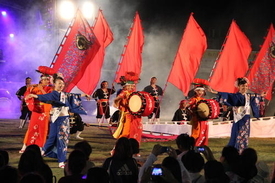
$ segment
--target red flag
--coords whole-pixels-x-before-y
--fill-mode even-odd
[[[83,16],[79,9],[77,11],[76,16],[70,26],[66,34],[63,39],[63,40],[51,65],[54,69],[63,74],[66,85],[64,92],[70,92],[72,88],[76,85],[82,76],[85,70],[89,63],[96,54],[100,47],[100,45],[92,30],[90,26]]]
[[[212,70],[213,75],[210,75],[210,84],[213,89],[223,92],[228,92],[233,93],[236,89],[234,85],[235,81],[238,77],[244,77],[248,69],[248,64],[247,60],[252,49],[249,39],[245,35],[239,28],[235,21],[233,20],[229,29],[229,32],[227,36],[227,39],[221,52],[218,59],[216,61],[213,71]]]
[[[143,31],[140,18],[138,13],[136,11],[136,14],[134,20],[132,28],[131,26],[131,31],[128,39],[128,43],[125,47],[125,49],[118,67],[115,78],[115,82],[119,83],[119,79],[120,77],[125,75],[127,71],[128,72],[132,72],[136,73],[138,77],[140,76],[142,64],[142,50],[144,42],[144,38]]]
[[[105,49],[113,40],[113,34],[106,20],[103,15],[102,10],[99,10],[99,13],[93,29],[94,33],[96,36],[101,46],[99,50],[96,55],[90,63],[86,69],[85,72],[80,80],[77,84],[77,87],[85,93],[90,94],[92,94],[98,83],[100,78],[102,65],[103,65],[105,53]]]
[[[187,96],[190,86],[190,85],[194,78],[198,70],[200,63],[202,57],[207,47],[206,37],[203,31],[194,18],[192,13],[189,18],[186,28],[183,34],[182,39],[180,44],[172,67],[170,73],[168,77],[168,81],[174,85],[182,91],[185,96]]]
[[[272,88],[275,77],[274,75],[275,63],[274,65],[275,59],[274,48],[275,32],[273,25],[271,23],[268,33],[264,42],[259,52],[249,73],[248,78],[249,79],[251,84],[250,88],[253,92],[258,93],[267,92],[267,94],[266,99],[271,100],[272,96]],[[272,54],[272,50],[273,52],[273,57]],[[273,51],[272,49],[273,46]]]

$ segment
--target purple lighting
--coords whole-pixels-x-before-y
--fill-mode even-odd
[[[13,38],[14,36],[14,34],[12,33],[8,35],[11,37],[9,38]]]
[[[6,11],[1,11],[2,16],[6,16],[7,15]]]

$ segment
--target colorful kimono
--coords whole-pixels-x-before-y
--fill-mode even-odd
[[[218,92],[219,97],[218,100],[222,103],[229,106],[233,106],[234,119],[231,133],[231,137],[229,143],[227,144],[236,148],[241,152],[246,148],[248,147],[248,140],[250,133],[250,112],[251,108],[254,116],[254,117],[258,118],[259,116],[259,103],[261,99],[261,95],[249,93],[245,94],[237,93],[233,94],[233,93]]]
[[[192,127],[192,132],[191,136],[195,139],[195,146],[199,146],[208,145],[208,130],[209,132],[208,122],[204,120],[201,120],[198,115],[196,109],[197,111],[197,103],[201,100],[205,100],[204,98],[200,97],[194,97],[192,98],[191,98],[189,103],[192,111],[191,123]]]
[[[119,125],[116,131],[114,132],[113,137],[119,139],[117,138],[124,137],[128,138],[132,138],[136,139],[140,144],[143,128],[140,116],[132,115],[129,110],[128,105],[128,100],[129,96],[132,92],[126,91],[128,90],[124,90],[117,96],[120,96],[122,99],[119,104],[119,108],[121,112],[121,113],[119,121]]]
[[[32,111],[32,115],[29,124],[28,129],[25,135],[24,142],[28,147],[28,145],[35,144],[39,146],[39,147],[43,147],[46,141],[46,138],[48,134],[48,130],[50,114],[51,106],[52,105],[44,103],[36,99],[32,98],[28,100],[27,99],[26,103],[30,111]],[[28,88],[25,94],[25,96],[31,93],[32,94],[43,94],[41,90],[36,86],[37,87],[32,87]],[[50,86],[44,86],[43,89],[46,93],[48,93],[52,92],[52,87]]]
[[[54,91],[47,94],[42,95],[38,95],[38,100],[44,102],[51,103],[53,107],[51,113],[51,120],[49,134],[47,141],[42,149],[45,153],[46,156],[53,158],[57,158],[59,163],[61,162],[65,162],[67,153],[67,148],[69,140],[70,129],[69,116],[69,108],[72,113],[87,114],[85,110],[82,107],[81,103],[80,94],[74,94]]]

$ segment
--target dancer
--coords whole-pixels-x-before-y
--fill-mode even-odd
[[[261,95],[253,93],[247,93],[249,85],[248,79],[244,77],[236,79],[235,85],[238,89],[238,93],[233,93],[219,92],[215,91],[211,88],[208,88],[210,92],[218,95],[219,101],[228,106],[233,106],[234,120],[231,133],[231,137],[228,145],[237,148],[240,154],[244,149],[248,147],[248,143],[250,132],[250,110],[252,110],[254,117],[259,118],[259,104],[262,99],[266,94],[264,91]]]
[[[25,123],[28,118],[29,120],[31,116],[31,112],[28,108],[24,99],[24,95],[26,91],[28,86],[31,85],[31,79],[32,78],[29,77],[25,78],[25,86],[21,87],[16,93],[16,95],[21,102],[20,111],[21,109],[21,114],[20,119],[19,128],[23,128]]]
[[[41,148],[44,146],[48,132],[48,128],[50,115],[51,105],[38,101],[40,100],[34,99],[30,99],[25,101],[30,111],[32,111],[32,117],[31,117],[27,132],[26,132],[24,140],[23,145],[19,153],[23,153],[26,148],[26,146],[33,144],[37,145]],[[35,85],[32,85],[28,87],[26,92],[25,93],[25,97],[29,94],[44,94],[52,92],[52,86],[49,85],[50,77],[49,75],[41,75],[39,84]]]
[[[108,124],[110,124],[110,110],[109,101],[110,95],[115,93],[116,90],[115,89],[113,85],[112,88],[108,88],[108,82],[106,81],[102,81],[100,86],[102,86],[94,92],[92,96],[96,101],[97,103],[97,117],[96,115],[97,121],[99,126],[102,126],[102,123],[105,117],[105,120],[106,118]],[[102,117],[104,116],[104,118]]]
[[[178,124],[181,124],[180,121],[190,121],[191,117],[191,113],[189,109],[187,108],[189,105],[189,101],[187,100],[183,100],[178,104],[180,105],[178,109],[175,111],[172,121],[178,121]]]
[[[130,94],[135,91],[135,86],[136,84],[139,80],[138,76],[135,73],[131,72],[127,72],[126,75],[121,77],[120,79],[121,83],[120,84],[124,86],[122,91],[120,93],[114,100],[114,107],[120,109],[120,112],[119,125],[116,131],[114,132],[113,137],[117,139],[121,137],[133,138],[137,140],[140,143],[141,140],[142,128],[141,116],[131,114],[128,105],[127,106]]]
[[[196,78],[192,84],[196,85],[195,86],[194,90],[193,88],[194,94],[191,98],[190,97],[189,103],[192,113],[191,122],[190,120],[192,127],[192,135],[191,135],[195,140],[195,146],[199,146],[208,145],[208,124],[207,120],[202,120],[198,114],[197,111],[197,105],[199,101],[204,100],[205,100],[204,96],[206,95],[205,88],[204,88],[206,85],[206,81],[202,79],[198,78]]]
[[[156,84],[157,83],[157,79],[156,77],[152,77],[150,81],[150,85],[147,86],[142,90],[149,93],[154,97],[155,101],[155,109],[154,107],[153,113],[148,116],[148,121],[151,122],[152,122],[152,118],[154,114],[155,114],[154,120],[155,118],[157,122],[158,120],[159,122],[160,112],[160,105],[159,100],[160,102],[159,98],[160,99],[159,97],[163,95],[163,91],[161,87]]]
[[[66,93],[62,92],[65,85],[63,77],[59,74],[55,74],[53,79],[54,89],[51,93],[40,95],[33,94],[29,94],[26,99],[32,98],[36,98],[43,102],[47,102],[52,104],[51,118],[50,129],[47,141],[42,149],[42,154],[49,157],[58,159],[59,165],[60,168],[64,168],[65,164],[64,163],[66,159],[68,142],[69,140],[69,111],[76,113],[87,114],[82,107],[80,97],[85,97],[90,101],[90,96],[86,94],[78,94]]]

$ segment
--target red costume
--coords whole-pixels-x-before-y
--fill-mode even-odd
[[[205,98],[201,97],[194,97],[190,99],[190,104],[192,112],[191,124],[192,126],[192,135],[190,136],[194,137],[195,141],[195,146],[199,146],[208,145],[208,122],[206,121],[202,121],[199,117],[196,112],[197,107],[197,102],[201,100],[205,100]]]
[[[135,88],[135,84],[139,79],[135,77],[135,74],[131,72],[127,72],[125,77],[123,76],[124,81],[123,85],[125,85],[125,90],[124,88],[120,94],[119,94],[115,100],[115,102],[121,113],[119,121],[119,125],[117,129],[113,135],[113,137],[119,139],[117,138],[123,137],[132,138],[136,139],[140,144],[141,140],[141,137],[143,128],[141,118],[141,116],[131,114],[128,105],[129,97],[132,92],[134,92]],[[126,87],[130,86],[131,84],[132,89]]]
[[[39,146],[39,147],[43,147],[46,141],[46,139],[48,132],[49,120],[50,116],[51,104],[47,104],[39,101],[40,100],[34,99],[33,98],[26,101],[28,107],[32,112],[32,117],[31,117],[27,132],[26,132],[24,140],[24,144],[28,145],[35,144]],[[26,92],[25,95],[32,94],[44,94],[42,90],[37,86],[33,87],[29,87]],[[44,86],[43,89],[45,93],[49,93],[52,91],[52,87],[48,86]]]

